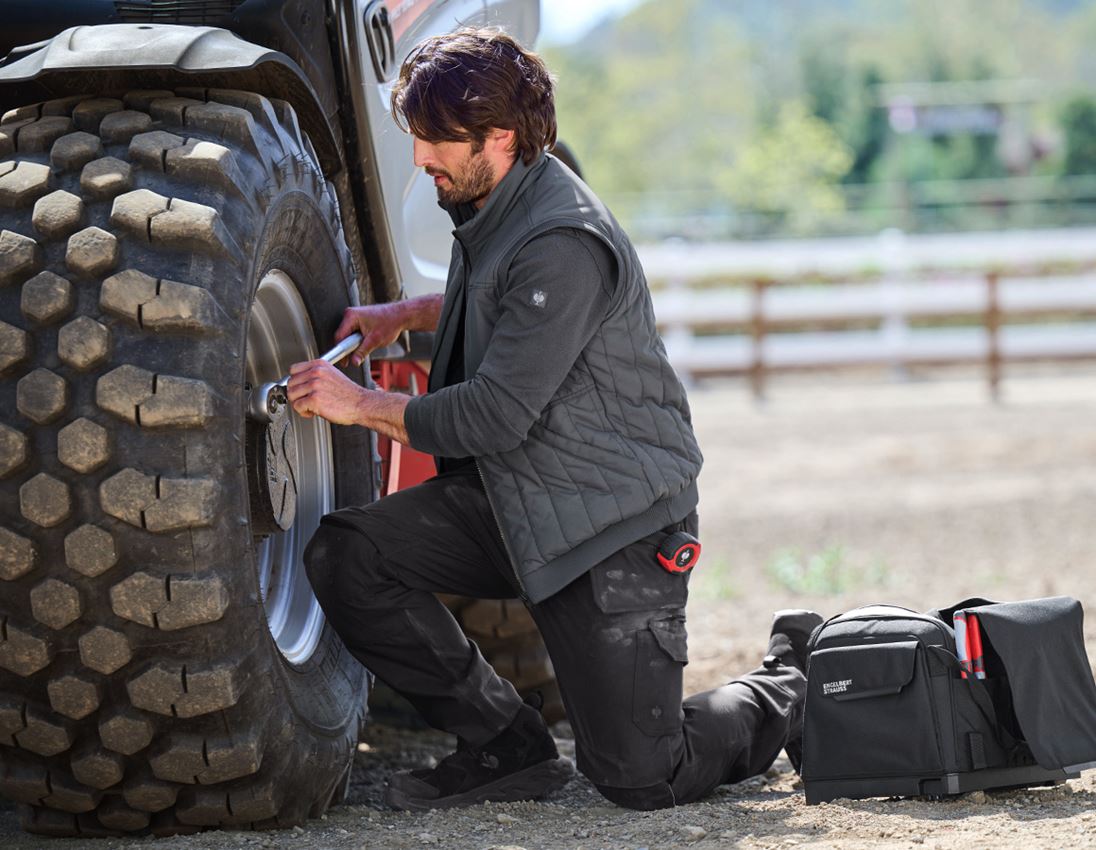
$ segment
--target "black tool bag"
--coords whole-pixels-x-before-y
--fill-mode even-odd
[[[1096,687],[1083,644],[1081,604],[1074,599],[1059,597],[997,604],[979,598],[923,614],[882,604],[858,609],[837,616],[816,629],[810,640],[802,773],[808,805],[838,798],[929,795],[940,796],[987,788],[1049,784],[1078,776],[1081,769],[1096,767]],[[979,615],[987,676],[963,678],[956,652],[952,616],[958,609]]]

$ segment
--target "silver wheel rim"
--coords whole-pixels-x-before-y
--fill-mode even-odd
[[[255,553],[261,594],[270,631],[282,655],[290,662],[298,665],[308,660],[316,650],[323,628],[323,614],[307,579],[303,561],[304,549],[323,516],[334,508],[334,480],[330,424],[320,418],[306,419],[297,416],[292,425],[299,459],[296,478],[298,490],[296,519],[288,531],[267,537],[256,546]],[[280,270],[269,271],[260,282],[253,304],[247,336],[246,379],[253,388],[286,375],[291,364],[315,358],[319,352],[303,300],[290,277]]]

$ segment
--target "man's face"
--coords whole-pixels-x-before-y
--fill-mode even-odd
[[[414,138],[415,164],[424,168],[425,172],[433,178],[439,201],[447,205],[466,203],[481,205],[498,181],[495,170],[482,145],[477,148],[472,142],[447,141],[439,142],[428,142]]]

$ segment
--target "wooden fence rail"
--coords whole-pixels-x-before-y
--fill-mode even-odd
[[[655,311],[671,362],[685,378],[723,374],[749,374],[754,394],[763,397],[766,375],[773,371],[879,365],[899,368],[919,364],[984,362],[991,395],[998,398],[1003,364],[1009,361],[1096,358],[1096,272],[1085,270],[1069,274],[1010,273],[993,268],[984,272],[918,278],[907,271],[846,284],[793,285],[776,283],[768,275],[732,287],[692,289],[682,277],[654,293]]]

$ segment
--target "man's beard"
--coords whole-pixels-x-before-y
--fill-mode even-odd
[[[462,170],[456,174],[438,169],[426,169],[427,174],[434,176],[445,176],[449,181],[448,189],[441,185],[436,186],[437,195],[440,203],[451,206],[467,203],[475,203],[486,197],[492,190],[495,182],[493,170],[487,158],[478,152],[473,152],[468,158]]]

